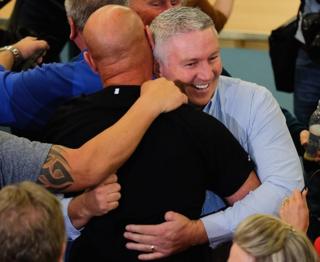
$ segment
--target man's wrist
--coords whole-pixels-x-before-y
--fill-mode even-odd
[[[20,63],[23,59],[22,55],[20,51],[17,47],[10,45],[6,46],[5,46],[1,48],[0,47],[0,52],[3,51],[9,51],[12,55],[14,60],[14,64]]]
[[[191,240],[192,245],[194,246],[204,244],[209,242],[208,237],[203,223],[200,219],[198,220],[193,220],[191,221],[192,225],[192,231],[191,235],[193,236]]]
[[[164,110],[161,102],[159,102],[148,95],[141,95],[138,100],[139,100],[138,103],[140,103],[142,107],[146,109],[147,108],[150,115],[150,117],[152,117],[154,119],[160,115]]]
[[[78,229],[83,227],[86,223],[87,224],[92,217],[89,211],[86,209],[84,201],[84,195],[85,193],[82,194],[76,197],[71,200],[68,209],[68,214],[71,221],[74,226],[74,227]]]

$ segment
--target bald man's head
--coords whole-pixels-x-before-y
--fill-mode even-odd
[[[118,60],[139,53],[145,47],[141,47],[148,43],[145,36],[144,26],[138,15],[130,9],[126,7],[114,5],[109,5],[101,8],[94,12],[89,18],[84,29],[84,36],[89,52],[96,63],[102,60],[107,60],[111,62],[114,60]]]
[[[93,69],[99,73],[105,86],[110,83],[125,84],[139,84],[150,79],[152,72],[153,58],[151,48],[145,34],[144,26],[140,17],[133,11],[126,7],[115,5],[109,5],[101,8],[94,12],[89,18],[85,26],[83,33],[88,49],[88,53],[85,53],[85,58]]]

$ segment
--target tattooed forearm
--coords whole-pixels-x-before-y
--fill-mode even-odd
[[[47,158],[41,169],[40,175],[37,180],[37,182],[45,187],[49,190],[55,192],[61,191],[67,188],[72,185],[74,181],[70,173],[70,167],[67,161],[64,156],[65,152],[65,147],[53,145],[50,150]]]

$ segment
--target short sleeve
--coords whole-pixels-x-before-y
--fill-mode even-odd
[[[32,181],[36,181],[40,172],[40,170],[46,158],[51,147],[51,145],[37,142],[32,142],[24,138],[17,137],[6,132],[0,131],[0,162],[1,168],[0,172],[1,177],[0,182],[0,186],[2,187],[9,184],[16,183],[27,180]]]

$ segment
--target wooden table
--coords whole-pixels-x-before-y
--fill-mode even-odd
[[[297,14],[300,2],[299,0],[235,0],[234,8],[231,16],[224,29],[220,34],[220,42],[222,47],[239,47],[244,48],[267,49],[268,45],[267,40],[269,35],[272,30],[290,19]]]
[[[15,4],[15,0],[11,0],[9,3],[2,8],[0,10],[0,27],[3,28],[6,26],[7,22],[9,19],[12,12],[13,8]],[[42,0],[45,1],[47,0]]]

